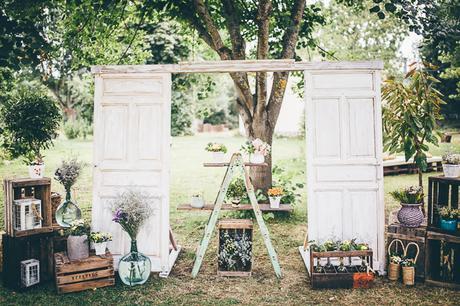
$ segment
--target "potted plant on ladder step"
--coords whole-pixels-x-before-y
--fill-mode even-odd
[[[242,147],[241,150],[246,153],[249,157],[249,162],[255,164],[261,164],[265,162],[265,157],[270,154],[271,148],[271,146],[267,143],[258,138],[255,139],[251,141],[247,141]]]
[[[443,161],[443,169],[444,175],[445,177],[454,178],[460,177],[460,154],[452,154],[448,153],[448,154],[443,155],[442,159]]]
[[[120,225],[124,231],[128,234],[131,240],[131,251],[120,259],[118,270],[121,281],[125,284],[131,286],[144,284],[149,278],[151,271],[151,263],[150,258],[139,252],[137,244],[137,237],[141,227],[153,215],[153,210],[151,206],[151,196],[135,190],[128,190],[118,195],[112,204],[112,208],[114,215],[112,220]]]
[[[221,163],[225,162],[225,154],[227,153],[227,149],[225,145],[220,143],[215,143],[209,142],[211,143],[208,143],[205,149],[207,151],[212,153],[213,161],[217,163]]]
[[[229,185],[226,196],[231,202],[233,207],[237,207],[241,202],[241,201],[246,194],[246,189],[244,181],[242,178],[235,178]]]
[[[269,189],[268,189],[267,193],[269,198],[270,206],[270,208],[276,209],[280,207],[280,201],[284,194],[284,192],[283,188],[279,187],[273,187]]]

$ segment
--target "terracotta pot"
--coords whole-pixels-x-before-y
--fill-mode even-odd
[[[67,240],[67,250],[68,256],[71,261],[84,259],[89,257],[89,246],[88,239],[87,235],[78,236],[74,236],[70,235]]]
[[[399,211],[397,216],[398,220],[401,224],[402,225],[406,227],[416,227],[420,226],[424,219],[424,216],[420,208],[423,204],[424,203],[415,204],[401,203],[401,208]]]

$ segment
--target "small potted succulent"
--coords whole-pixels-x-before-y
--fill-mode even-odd
[[[269,155],[271,150],[271,148],[269,144],[265,142],[258,138],[251,141],[247,141],[242,147],[241,150],[247,154],[248,154],[250,163],[258,164],[262,164],[265,160],[265,156]]]
[[[275,187],[268,189],[267,193],[269,198],[270,206],[270,208],[275,208],[275,209],[280,207],[280,201],[284,193],[284,192],[283,188],[279,187]]]
[[[212,152],[213,160],[213,161],[217,163],[221,163],[225,161],[225,153],[227,153],[227,149],[225,145],[223,144],[218,143],[214,143],[210,142],[211,143],[208,143],[205,149],[206,151],[211,152]]]
[[[460,177],[460,154],[452,154],[448,153],[448,154],[443,155],[442,159],[443,161],[443,168],[444,176],[447,177],[453,178]]]
[[[90,231],[90,225],[86,220],[82,219],[78,219],[71,222],[70,227],[66,229],[67,234],[69,235],[67,239],[67,250],[68,256],[71,261],[83,259],[89,257],[89,243],[88,238]]]
[[[245,195],[246,193],[246,189],[244,181],[242,178],[237,178],[231,182],[228,188],[226,196],[231,200],[233,206],[236,206],[240,204],[241,200]]]
[[[440,217],[441,215],[440,221],[440,225],[441,229],[448,231],[456,231],[457,229],[458,218],[460,214],[460,211],[457,209],[455,209],[445,206],[439,209],[439,211]]]
[[[112,236],[110,233],[102,232],[91,232],[90,237],[90,239],[94,246],[96,255],[105,255],[106,253],[107,242],[112,241]]]
[[[397,216],[398,220],[403,226],[408,227],[418,227],[423,222],[424,218],[423,212],[419,209],[423,204],[423,200],[424,196],[422,187],[416,186],[411,186],[406,188],[397,190],[390,192],[391,196],[396,200],[400,202],[401,206]]]
[[[191,196],[191,206],[194,208],[203,208],[205,204],[202,194],[198,193],[196,193]]]

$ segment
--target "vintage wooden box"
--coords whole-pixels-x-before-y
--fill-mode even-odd
[[[429,284],[451,288],[460,289],[460,237],[445,234],[432,231],[427,231],[427,241],[425,262],[426,272],[425,282]]]
[[[5,231],[7,235],[14,237],[20,237],[43,233],[49,233],[53,231],[52,220],[51,197],[51,178],[34,179],[25,178],[21,179],[4,179],[4,193],[5,201],[4,205]],[[16,230],[14,227],[14,214],[13,201],[16,200],[21,199],[24,194],[27,197],[33,197],[41,201],[41,226],[42,227],[28,230]]]
[[[419,280],[423,280],[425,276],[425,251],[426,227],[422,226],[415,228],[411,228],[405,227],[398,223],[394,223],[387,227],[386,240],[386,250],[388,250],[388,246],[394,239],[398,239],[402,241],[405,248],[409,242],[413,242],[417,244],[420,250],[415,269],[416,273],[416,278]],[[401,247],[399,243],[394,243],[392,247],[392,251],[398,254],[403,254],[404,250],[401,250]],[[415,258],[415,254],[416,250],[414,245],[414,247],[408,247],[408,253],[407,255],[411,258]]]
[[[13,290],[25,289],[21,281],[21,261],[32,259],[37,259],[40,263],[40,282],[44,282],[52,280],[54,276],[53,258],[54,246],[54,233],[42,233],[33,236],[23,237],[11,237],[6,234],[2,235],[3,253],[3,274],[2,272],[4,286]]]
[[[346,288],[369,288],[373,286],[375,277],[373,271],[361,271],[361,264],[363,259],[366,261],[370,268],[372,268],[373,260],[373,253],[372,249],[360,251],[340,251],[314,252],[310,247],[310,268],[311,284],[312,288],[317,289]],[[343,262],[343,267],[339,268],[341,266],[341,262]],[[340,270],[344,268],[343,272]]]
[[[460,178],[447,178],[443,176],[438,176],[434,177],[429,177],[428,202],[428,220],[427,224],[428,230],[439,232],[460,237],[460,231],[457,227],[457,231],[446,231],[441,229],[440,226],[441,219],[439,213],[439,209],[445,206],[456,209],[459,209],[459,200],[460,192],[459,194]]]
[[[252,269],[252,250],[253,222],[248,219],[224,219],[219,221],[218,227],[219,231],[218,267],[217,275],[221,276],[250,276]]]
[[[90,257],[85,259],[71,262],[64,252],[54,253],[56,286],[58,294],[65,293],[74,292],[115,285],[113,261],[112,255],[107,251],[105,256],[97,256],[91,253]]]

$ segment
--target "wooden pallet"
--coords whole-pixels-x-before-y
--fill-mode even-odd
[[[460,237],[431,231],[427,230],[427,240],[425,262],[426,272],[425,283],[433,285],[456,289],[460,289]]]
[[[47,178],[35,179],[24,178],[20,179],[4,179],[4,198],[5,196],[4,210],[5,230],[8,235],[14,237],[20,237],[44,233],[48,233],[53,232],[52,219],[51,190],[51,179]],[[20,199],[21,197],[21,191],[24,187],[26,196],[31,195],[33,189],[34,197],[41,200],[42,227],[30,230],[18,231],[14,229],[13,218],[14,220],[13,211],[13,200]]]
[[[404,243],[404,247],[410,242],[414,242],[418,245],[420,250],[415,269],[416,273],[416,279],[423,280],[425,276],[425,266],[426,226],[422,226],[415,228],[411,228],[405,227],[398,223],[394,223],[387,227],[386,238],[386,250],[388,250],[388,245],[395,239],[400,239]],[[402,250],[399,243],[395,242],[392,247],[392,251],[402,255],[404,251]],[[415,246],[408,249],[408,256],[411,258],[415,258]]]
[[[259,204],[260,210],[264,212],[292,212],[293,208],[291,204],[280,204],[280,208],[271,208],[269,204]],[[249,210],[253,209],[251,204],[240,204],[236,206],[229,204],[222,204],[221,210],[238,211]],[[214,204],[207,204],[202,208],[195,208],[188,204],[182,204],[177,207],[177,210],[183,210],[190,211],[188,210],[207,211],[212,211],[214,208]]]
[[[85,259],[71,262],[65,253],[61,252],[54,254],[55,266],[56,286],[58,294],[73,292],[75,292],[115,285],[115,281],[112,255],[107,251],[106,256],[97,256],[91,253],[90,257]]]
[[[396,159],[390,160],[383,161],[384,175],[411,174],[418,173],[418,169],[415,164],[411,161],[405,161],[404,157],[399,156]],[[442,159],[439,157],[432,157],[427,159],[427,168],[426,172],[435,171],[442,171]]]

